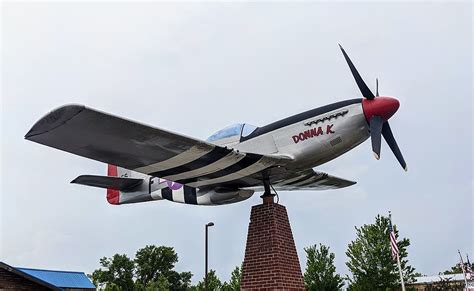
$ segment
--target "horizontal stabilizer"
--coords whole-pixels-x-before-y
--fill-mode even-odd
[[[105,188],[116,190],[124,191],[132,189],[142,184],[144,180],[142,179],[127,178],[113,177],[104,176],[88,175],[82,175],[70,182],[72,183],[79,184],[96,187]]]

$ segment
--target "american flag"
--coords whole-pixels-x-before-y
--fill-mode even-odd
[[[391,218],[390,216],[389,223],[390,239],[392,258],[395,260],[397,260],[397,258],[399,251],[397,244],[396,238],[395,236],[395,232],[392,226]]]

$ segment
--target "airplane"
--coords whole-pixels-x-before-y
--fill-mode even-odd
[[[80,105],[66,105],[52,111],[36,122],[24,139],[108,164],[107,176],[82,175],[74,179],[71,183],[103,188],[107,189],[107,202],[116,205],[161,200],[197,205],[220,205],[234,203],[248,199],[256,192],[263,192],[262,197],[273,197],[277,191],[338,189],[350,186],[356,182],[333,176],[313,169],[346,153],[370,137],[375,158],[380,159],[382,135],[403,169],[407,170],[407,165],[396,142],[388,121],[399,108],[399,101],[393,97],[379,96],[377,79],[375,96],[367,86],[344,49],[339,46],[363,97],[338,102],[297,114],[260,127],[242,123],[227,127],[210,136],[206,141],[182,135],[129,120]]]

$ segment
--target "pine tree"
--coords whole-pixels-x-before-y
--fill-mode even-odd
[[[305,248],[306,256],[307,256],[306,269],[304,275],[304,280],[307,290],[312,291],[322,291],[339,290],[344,285],[343,280],[340,275],[336,273],[336,268],[334,264],[335,254],[329,251],[329,247],[321,244],[320,243],[319,248],[315,245]]]

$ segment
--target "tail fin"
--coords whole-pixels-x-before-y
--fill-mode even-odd
[[[109,184],[107,188],[107,201],[111,204],[117,205],[119,204],[136,203],[163,199],[159,193],[152,193],[153,191],[152,183],[153,177],[109,164],[108,166],[107,173],[109,182],[113,182],[113,184]]]
[[[117,205],[120,204],[120,191],[116,189],[108,188],[107,189],[107,201],[111,204]],[[107,176],[112,177],[118,177],[118,168],[117,166],[108,164]]]

